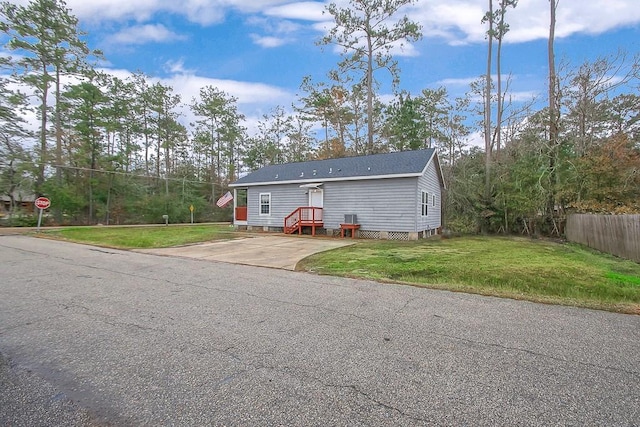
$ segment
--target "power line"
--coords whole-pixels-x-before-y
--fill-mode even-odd
[[[184,182],[199,184],[206,184],[221,185],[221,183],[209,181],[202,181],[204,180],[197,181],[193,180],[189,180],[185,178],[167,177],[161,177],[150,175],[142,175],[129,172],[115,171],[106,170],[102,169],[96,169],[92,168],[50,164],[50,163],[33,162],[33,164],[40,166],[41,165],[48,166],[54,168],[58,168],[85,171],[91,171],[106,174],[111,174],[124,176],[128,176],[136,178],[153,179]]]

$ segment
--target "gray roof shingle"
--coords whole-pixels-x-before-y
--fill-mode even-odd
[[[331,159],[265,166],[235,181],[231,186],[257,185],[269,183],[300,182],[321,182],[331,180],[352,179],[372,177],[403,175],[420,175],[435,153],[435,149],[423,149],[425,150],[406,151]]]

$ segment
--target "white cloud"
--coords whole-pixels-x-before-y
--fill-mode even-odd
[[[283,89],[262,83],[248,82],[232,80],[217,79],[200,76],[188,71],[176,73],[168,77],[160,79],[152,77],[148,78],[150,83],[160,82],[172,88],[175,93],[180,95],[182,103],[179,110],[183,117],[181,121],[187,126],[195,120],[188,106],[194,98],[199,98],[200,89],[208,86],[212,86],[236,98],[239,112],[245,115],[248,121],[260,118],[263,113],[272,109],[274,105],[290,105],[296,95]],[[132,75],[131,71],[120,69],[100,69],[100,71],[117,77],[124,80]],[[181,64],[179,60],[173,64]],[[175,69],[179,72],[179,66]]]
[[[157,10],[157,1],[151,0],[129,1],[131,0],[68,0],[67,5],[72,11],[81,21],[92,22],[116,21],[126,19],[132,19],[136,21],[141,22],[149,20]]]
[[[153,79],[173,88],[174,92],[181,95],[183,104],[179,110],[182,115],[181,121],[189,128],[189,124],[195,122],[195,117],[188,106],[194,98],[199,98],[200,89],[207,86],[213,86],[233,97],[237,98],[238,111],[246,116],[245,126],[252,129],[264,112],[268,111],[275,105],[290,105],[294,98],[293,94],[277,87],[259,83],[230,80],[216,79],[199,76],[192,73],[181,73],[162,79]]]
[[[419,56],[419,53],[414,44],[406,41],[406,39],[404,39],[391,44],[390,51],[391,55],[395,57],[412,57]],[[326,35],[334,24],[326,21],[314,24],[314,28]],[[336,45],[329,45],[334,53],[339,54],[345,53],[345,49],[343,47]],[[366,39],[363,31],[355,37],[359,37],[358,44],[361,48],[365,46]]]
[[[477,80],[478,80],[478,76],[474,77],[460,78],[449,78],[440,80],[436,82],[437,85],[444,86],[461,86],[468,87],[472,83]]]
[[[530,102],[534,100],[539,99],[541,95],[539,91],[510,91],[505,94],[506,102]]]
[[[184,66],[184,59],[174,61],[172,60],[166,62],[164,67],[166,71],[172,74],[184,74],[193,73],[193,70],[186,69]]]
[[[466,139],[465,144],[469,147],[476,147],[483,148],[484,150],[485,143],[484,136],[482,131],[476,131],[471,133],[470,133]]]
[[[167,0],[68,0],[67,5],[79,19],[90,22],[112,21],[116,22],[128,19],[144,22],[149,20],[156,14],[165,12],[185,16],[189,21],[203,25],[210,25],[223,21],[226,14],[231,8],[246,13],[256,13],[275,6],[291,2],[286,0],[183,0],[179,1]]]
[[[305,1],[301,2],[297,2],[269,8],[264,11],[264,15],[280,18],[301,20],[314,21],[324,21],[326,18],[323,14],[325,7],[324,3]]]
[[[118,22],[129,19],[140,23],[148,21],[161,12],[185,16],[189,21],[203,25],[211,25],[223,21],[230,9],[249,15],[260,15],[276,18],[320,22],[328,18],[322,12],[329,1],[254,0],[77,0],[67,0],[67,5],[82,21],[95,23]],[[422,24],[425,36],[443,38],[453,45],[483,42],[487,27],[480,22],[487,9],[486,0],[421,0],[416,4],[405,9],[410,18]],[[637,25],[640,21],[640,8],[635,0],[608,0],[604,2],[590,1],[564,0],[559,2],[557,17],[556,37],[561,38],[577,33],[599,34],[623,26]],[[519,2],[516,8],[508,10],[506,17],[511,29],[504,40],[508,43],[529,41],[547,37],[549,22],[549,0],[528,0]],[[13,3],[26,4],[28,0],[9,0]],[[339,4],[343,6],[345,2],[340,0]]]
[[[394,94],[388,93],[378,94],[378,100],[384,104],[390,104],[396,100],[396,96]]]
[[[273,48],[281,46],[287,43],[287,40],[282,38],[270,36],[260,36],[256,34],[250,34],[250,36],[254,42],[256,44],[262,47],[267,48]]]
[[[391,54],[396,57],[415,57],[420,55],[414,44],[404,41],[400,41],[395,43],[391,48]]]
[[[208,78],[189,73],[174,75],[159,81],[173,88],[175,93],[181,94],[183,104],[180,108],[183,124],[190,128],[189,124],[195,122],[196,118],[188,106],[194,98],[198,99],[201,87],[213,86],[233,97],[237,98],[238,111],[245,116],[244,124],[248,129],[250,134],[255,133],[258,121],[262,119],[262,115],[270,110],[276,105],[290,105],[295,95],[277,87],[260,83]]]
[[[122,80],[125,80],[133,75],[132,74],[129,70],[124,69],[106,68],[99,68],[97,71],[116,77]]]
[[[255,33],[250,34],[251,39],[258,45],[265,48],[271,48],[278,47],[295,42],[295,33],[300,30],[301,26],[299,24],[286,20],[276,20],[268,18],[253,16],[246,20],[247,24],[258,27],[266,33],[266,35],[262,35]]]
[[[146,24],[148,25],[143,25],[126,28],[115,34],[109,39],[112,43],[133,45],[131,44],[145,44],[151,42],[155,43],[168,42],[187,39],[186,37],[178,34],[171,31],[161,24]]]
[[[425,37],[434,37],[443,38],[452,44],[465,40],[478,38],[483,39],[485,29],[480,23],[484,12],[483,8],[485,2],[452,0],[445,2],[426,2],[416,5],[410,16],[414,20],[422,24]]]
[[[286,34],[294,33],[298,31],[303,27],[299,24],[289,20],[275,19],[269,17],[255,16],[251,16],[246,19],[246,23],[249,25],[262,28],[267,31],[275,33]]]
[[[231,80],[216,79],[199,76],[189,73],[177,74],[165,79],[161,79],[162,82],[173,87],[176,92],[182,94],[184,102],[190,102],[193,97],[199,95],[200,88],[207,86],[213,86],[237,98],[239,106],[254,107],[258,107],[262,105],[272,105],[289,102],[293,99],[293,95],[283,89],[273,86],[261,83],[246,82]]]
[[[271,24],[271,30],[279,34],[291,34],[296,32],[300,30],[302,26],[298,24],[288,20],[280,20],[275,25]]]
[[[442,38],[452,45],[484,42],[487,28],[481,21],[487,9],[486,0],[449,0],[445,2],[432,0],[425,0],[413,6],[409,16],[423,25],[425,37]],[[562,38],[577,33],[599,34],[620,27],[640,24],[640,9],[637,5],[637,0],[610,0],[606,2],[574,1],[559,1],[556,20],[556,38]],[[530,0],[519,2],[516,8],[508,8],[506,19],[510,29],[505,38],[505,43],[524,42],[547,38],[549,29],[549,0]]]

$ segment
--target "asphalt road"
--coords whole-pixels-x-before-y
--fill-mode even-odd
[[[640,317],[363,281],[325,277],[289,271],[104,249],[22,236],[0,236],[0,426],[99,425],[127,426],[194,425],[239,426],[290,425],[302,426],[533,425],[640,425]]]

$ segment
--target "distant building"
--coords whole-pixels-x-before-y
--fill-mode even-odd
[[[17,209],[24,213],[31,213],[35,210],[34,206],[34,202],[36,198],[33,193],[24,194],[18,191],[14,191],[13,196],[14,207],[13,210]],[[6,215],[12,211],[12,199],[9,195],[5,194],[0,194],[0,215]]]

